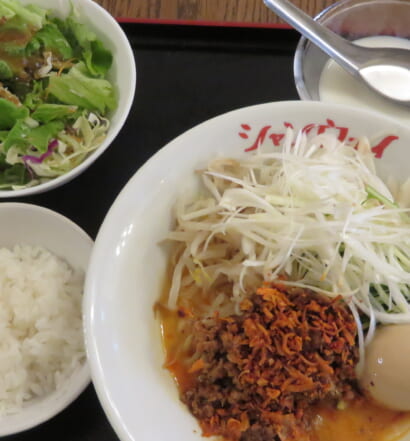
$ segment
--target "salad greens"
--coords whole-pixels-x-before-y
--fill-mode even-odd
[[[51,16],[48,11],[34,5],[22,5],[19,0],[1,0],[0,7],[0,189],[18,189],[32,186],[62,175],[81,163],[88,154],[99,146],[106,134],[110,124],[106,114],[115,109],[117,103],[114,87],[106,78],[113,61],[112,54],[89,28],[77,20],[74,11],[64,20]]]

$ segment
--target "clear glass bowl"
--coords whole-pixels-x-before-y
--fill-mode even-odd
[[[315,20],[325,25],[338,34],[349,40],[354,40],[365,37],[381,35],[392,36],[410,39],[410,0],[342,0],[329,7],[316,16]],[[297,90],[301,100],[320,100],[319,89],[319,82],[321,73],[329,57],[308,40],[302,37],[297,46],[294,61],[294,76]]]

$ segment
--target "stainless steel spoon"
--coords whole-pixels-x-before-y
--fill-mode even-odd
[[[410,50],[394,48],[371,48],[355,45],[314,20],[287,0],[264,0],[265,5],[290,24],[303,35],[319,47],[347,71],[355,76],[360,78],[372,89],[383,96],[398,103],[410,106]]]

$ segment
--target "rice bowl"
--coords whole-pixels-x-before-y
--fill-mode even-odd
[[[239,157],[262,142],[272,149],[291,124],[296,130],[315,124],[326,130],[349,137],[365,135],[371,140],[378,173],[385,179],[394,171],[395,178],[402,181],[407,179],[409,171],[401,159],[410,135],[407,129],[373,114],[345,107],[315,103],[283,102],[262,105],[231,112],[204,123],[179,137],[159,152],[141,168],[126,186],[109,212],[97,238],[86,283],[86,314],[87,346],[94,383],[103,406],[120,439],[129,441],[142,438],[200,440],[201,436],[196,422],[179,402],[177,391],[170,377],[162,368],[163,356],[161,349],[159,328],[153,317],[152,306],[159,297],[163,289],[169,251],[160,243],[173,226],[172,208],[182,192],[195,193],[199,187],[193,171],[205,167],[209,160],[219,155]],[[144,395],[144,417],[139,418],[133,409]],[[111,357],[114,350],[118,357]]]
[[[2,341],[1,345],[2,371],[0,406],[1,437],[28,429],[45,421],[61,411],[75,399],[89,383],[90,377],[84,350],[81,307],[84,276],[93,241],[78,227],[66,218],[50,210],[29,204],[3,203],[0,207],[0,219],[5,229],[0,237],[0,277],[2,288],[0,302],[2,306]]]

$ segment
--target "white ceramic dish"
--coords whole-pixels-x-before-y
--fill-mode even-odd
[[[72,267],[81,269],[86,272],[93,244],[92,240],[81,228],[65,217],[53,211],[36,205],[17,203],[0,203],[0,247],[10,248],[17,244],[22,244],[42,246],[54,254],[66,260]],[[0,437],[27,430],[40,424],[51,418],[61,411],[74,401],[90,382],[90,375],[88,363],[84,363],[61,388],[43,398],[28,402],[20,412],[6,416],[0,417]]]
[[[105,139],[98,149],[93,152],[79,165],[67,173],[43,184],[19,190],[0,190],[0,198],[5,198],[25,196],[45,192],[65,184],[86,170],[112,143],[124,124],[131,108],[134,96],[136,84],[136,70],[134,56],[128,39],[118,23],[107,11],[92,0],[56,0],[52,2],[48,0],[21,0],[27,4],[31,3],[50,10],[54,15],[64,18],[69,14],[72,6],[79,12],[78,21],[87,25],[96,33],[98,37],[113,54],[113,64],[108,74],[108,78],[115,87],[118,101],[116,109],[109,115],[110,127]]]
[[[295,53],[293,69],[296,87],[301,100],[319,100],[362,107],[368,110],[377,110],[389,117],[394,117],[397,121],[409,126],[410,120],[410,112],[407,107],[391,103],[365,87],[357,80],[352,80],[344,72],[337,74],[338,70],[331,70],[331,75],[334,81],[330,81],[331,88],[323,90],[322,74],[330,58],[314,44],[303,37],[299,40]],[[327,26],[334,32],[351,41],[368,37],[396,37],[409,43],[410,39],[410,2],[406,0],[340,0],[325,9],[315,17],[316,21]]]
[[[401,158],[408,156],[409,130],[375,114],[341,106],[314,102],[279,102],[246,108],[231,112],[208,121],[183,134],[154,155],[133,177],[123,190],[111,208],[100,230],[94,248],[87,278],[84,308],[87,350],[93,379],[98,395],[111,423],[122,441],[152,440],[157,441],[202,440],[198,424],[179,401],[177,390],[168,371],[162,368],[163,360],[159,326],[154,319],[153,304],[159,298],[164,281],[167,253],[160,241],[169,230],[172,222],[172,208],[178,194],[195,187],[194,170],[203,166],[218,154],[239,156],[259,139],[271,146],[282,136],[287,125],[292,124],[296,130],[314,123],[322,130],[335,130],[337,134],[350,137],[366,135],[371,139],[376,153],[381,153],[383,145],[387,145],[377,165],[381,174],[388,175],[392,169],[398,179],[402,179],[410,175],[410,162]]]

